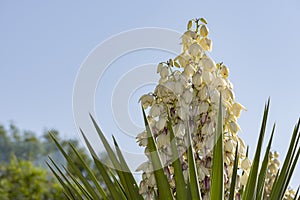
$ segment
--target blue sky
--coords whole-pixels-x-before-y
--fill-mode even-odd
[[[77,137],[77,129],[73,121],[72,104],[73,84],[80,66],[83,61],[94,47],[112,35],[134,28],[149,27],[161,27],[183,32],[189,19],[197,17],[204,17],[209,21],[210,36],[214,43],[212,57],[217,61],[223,61],[230,69],[230,79],[233,83],[237,100],[247,107],[248,111],[243,113],[239,121],[243,131],[240,135],[251,147],[256,144],[264,104],[269,96],[271,97],[271,107],[268,130],[268,135],[273,122],[277,121],[277,128],[273,148],[279,151],[283,158],[294,125],[299,117],[300,111],[299,77],[300,71],[299,54],[300,36],[300,2],[295,0],[281,1],[229,1],[225,2],[217,1],[110,1],[7,1],[1,0],[0,5],[0,57],[1,61],[0,70],[0,89],[1,93],[0,108],[0,124],[6,124],[12,119],[20,128],[40,132],[45,128],[56,128],[69,137]],[[161,54],[149,51],[149,56],[146,51],[137,59],[155,63],[169,58],[169,54]],[[104,131],[111,131],[118,137],[118,130],[114,124],[107,123],[103,125]],[[103,116],[107,111],[107,105],[97,105],[97,116]],[[115,63],[114,70],[107,77],[115,75],[122,60]],[[135,146],[133,138],[120,145]],[[139,106],[133,98],[131,108],[138,110]],[[129,58],[123,60],[129,67],[131,63]],[[293,185],[299,184],[299,179],[293,178]],[[96,100],[101,98],[101,91],[97,91]],[[298,164],[296,174],[300,174],[300,168]],[[138,98],[139,92],[133,97]]]

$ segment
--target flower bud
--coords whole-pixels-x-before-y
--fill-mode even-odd
[[[220,73],[223,78],[227,78],[229,74],[229,69],[224,65],[222,65],[220,71]]]
[[[209,32],[209,31],[206,25],[202,25],[200,28],[200,36],[205,37],[207,37]]]
[[[169,70],[168,67],[164,66],[164,68],[163,66],[160,72],[160,74],[161,78],[165,79],[165,77],[166,79],[169,74]]]
[[[157,67],[157,73],[160,73],[163,67],[163,64],[161,63],[159,63]]]

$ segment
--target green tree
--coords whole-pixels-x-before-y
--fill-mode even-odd
[[[18,160],[15,156],[11,156],[10,163],[6,164],[2,164],[0,167],[0,200],[8,200],[12,199],[17,200],[48,200],[65,199],[65,197],[61,187],[49,172],[45,169],[41,167],[34,166],[32,162],[23,160]]]
[[[74,171],[61,155],[53,141],[54,140],[50,137],[50,133],[60,142],[70,158],[74,161],[75,165],[77,166],[81,173],[87,175],[83,164],[75,154],[70,145],[76,148],[87,166],[94,172],[98,178],[100,175],[85,148],[81,146],[79,141],[75,139],[63,139],[58,130],[45,130],[43,134],[39,137],[33,131],[23,131],[13,124],[10,124],[8,129],[0,125],[0,166],[1,170],[0,199],[19,199],[17,198],[26,199],[20,197],[29,194],[33,194],[30,188],[23,187],[23,191],[19,189],[11,193],[9,189],[20,188],[19,185],[32,183],[30,181],[24,182],[25,179],[20,178],[21,174],[17,174],[25,168],[33,169],[32,170],[37,173],[33,173],[35,180],[39,179],[48,181],[53,179],[53,174],[49,173],[49,169],[46,165],[45,161],[47,161],[49,154],[53,160],[58,161],[66,166],[67,171],[73,175]],[[48,190],[56,190],[60,188],[60,185],[54,184],[50,184],[47,190],[40,190],[41,194],[43,193],[43,199],[53,199]],[[101,158],[107,161],[107,156],[101,154]],[[90,177],[86,175],[86,179],[90,182]],[[62,167],[61,170],[65,171]],[[100,177],[100,183],[102,180]],[[15,195],[19,193],[19,196]],[[33,195],[32,198],[36,198]],[[10,194],[10,196],[6,196]]]

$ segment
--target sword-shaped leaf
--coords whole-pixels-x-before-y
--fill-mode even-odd
[[[142,108],[145,125],[145,126],[147,133],[148,141],[148,145],[150,156],[154,171],[154,173],[158,189],[159,197],[160,199],[165,200],[169,200],[173,199],[173,195],[172,195],[169,183],[165,174],[164,175],[163,166],[160,159],[155,142],[154,143],[154,138],[147,120],[146,115],[144,110]]]
[[[174,172],[175,178],[174,176],[175,181],[176,191],[176,198],[179,199],[188,199],[188,195],[186,185],[184,178],[182,167],[179,157],[176,140],[172,126],[171,118],[170,117],[168,112],[168,129],[170,134],[170,138],[172,151],[172,158],[173,163],[172,164],[174,168]]]
[[[223,200],[224,198],[224,160],[223,156],[224,152],[223,135],[223,124],[222,103],[222,97],[220,96],[219,106],[218,117],[217,126],[215,134],[215,144],[213,148],[212,172],[211,183],[210,198],[216,200]]]
[[[268,114],[269,110],[269,105],[270,101],[269,99],[265,107],[264,112],[261,128],[258,143],[256,149],[255,155],[253,161],[250,171],[247,183],[246,184],[245,190],[244,190],[242,199],[245,200],[253,200],[256,198],[257,188],[257,183],[259,171],[259,167],[261,151],[264,137],[266,128]]]

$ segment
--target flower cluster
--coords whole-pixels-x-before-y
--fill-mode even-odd
[[[212,49],[212,40],[208,37],[209,33],[206,20],[202,19],[191,20],[188,24],[188,29],[182,36],[182,53],[176,57],[165,62],[159,63],[157,67],[157,72],[160,76],[160,80],[154,91],[144,95],[140,98],[141,104],[148,114],[147,119],[156,143],[160,157],[171,187],[176,197],[176,193],[174,175],[174,170],[172,166],[172,151],[170,143],[170,134],[167,127],[168,115],[171,120],[185,180],[188,181],[188,169],[187,152],[188,140],[187,135],[191,133],[191,138],[201,191],[202,199],[209,199],[211,166],[212,154],[220,96],[222,99],[224,143],[224,172],[225,198],[228,198],[235,155],[236,147],[238,143],[238,172],[235,191],[235,195],[236,199],[240,199],[239,191],[246,185],[251,167],[251,162],[246,153],[246,148],[244,142],[238,135],[240,128],[237,122],[242,110],[246,110],[246,108],[236,101],[232,84],[229,80],[229,70],[227,66],[222,63],[216,63],[208,54]],[[147,199],[152,199],[157,192],[157,188],[147,144],[147,132],[145,131],[137,135],[137,141],[139,145],[145,147],[145,154],[149,158],[136,169],[143,172],[140,184],[140,193],[144,195]],[[266,190],[269,190],[279,165],[278,161],[274,158],[271,158],[267,178],[269,182],[266,186]]]
[[[265,183],[265,194],[264,194],[266,199],[268,198],[272,188],[273,184],[275,180],[276,175],[279,169],[280,162],[278,158],[279,156],[278,152],[274,151],[275,152],[270,152],[269,157],[269,159],[267,171]]]
[[[269,160],[267,170],[266,178],[265,182],[264,195],[264,199],[269,199],[271,190],[274,183],[275,179],[280,167],[279,155],[277,151],[272,151],[274,152],[270,152],[269,156]],[[291,200],[295,199],[295,197],[296,191],[290,188],[285,192],[285,194],[283,199],[286,200]]]
[[[247,110],[240,103],[236,102],[232,83],[228,80],[229,72],[228,67],[222,63],[216,63],[207,53],[212,50],[212,40],[208,37],[209,30],[204,19],[197,19],[188,23],[188,30],[182,35],[182,43],[183,49],[182,53],[175,58],[159,64],[156,72],[160,74],[159,83],[153,93],[143,95],[140,100],[144,109],[149,111],[147,116],[149,124],[156,141],[159,153],[171,186],[175,190],[175,186],[172,165],[172,153],[170,143],[170,135],[167,128],[168,111],[172,122],[177,145],[186,181],[188,180],[187,147],[187,135],[188,131],[191,133],[201,191],[203,199],[209,199],[210,179],[210,172],[214,139],[220,95],[222,96],[222,105],[224,116],[224,140],[225,154],[224,159],[226,183],[226,191],[227,193],[230,185],[230,177],[232,173],[236,145],[239,144],[238,154],[240,158],[239,168],[243,170],[243,175],[239,176],[240,182],[237,186],[236,191],[246,183],[251,164],[250,160],[246,156],[246,151],[244,142],[237,134],[240,129],[237,120],[242,110]],[[156,191],[156,185],[150,158],[149,157],[148,161],[140,165],[137,170],[143,171],[142,180],[140,184],[140,192],[150,198]],[[147,142],[147,133],[144,131],[137,136],[137,141],[139,145],[145,147],[145,154],[148,155]],[[196,27],[192,31],[192,22]]]

